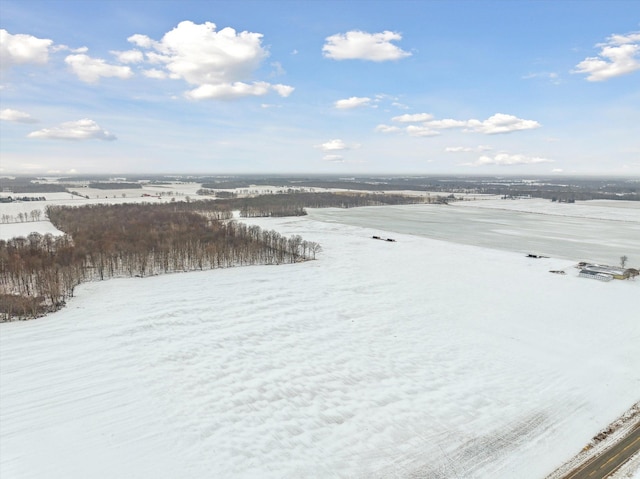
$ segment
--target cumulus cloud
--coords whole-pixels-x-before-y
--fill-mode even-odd
[[[274,84],[276,85],[271,85],[272,90],[276,91],[281,97],[287,97],[294,91],[294,87],[288,85],[280,84]]]
[[[38,120],[34,119],[30,114],[18,110],[10,109],[4,109],[0,111],[0,120],[22,123],[37,123]]]
[[[466,126],[473,131],[486,134],[497,134],[539,128],[541,125],[537,121],[521,119],[513,115],[498,113],[483,121],[473,119],[466,122]]]
[[[265,82],[259,82],[251,84],[240,82],[236,82],[231,84],[227,83],[217,84],[205,84],[186,93],[187,97],[194,100],[211,99],[232,99],[249,96],[264,96],[269,90],[269,84]]]
[[[554,160],[538,157],[532,157],[520,154],[499,153],[493,156],[483,155],[479,159],[472,163],[465,163],[464,166],[473,166],[475,167],[493,165],[504,166],[523,165],[527,165],[552,162]]]
[[[324,151],[336,151],[345,150],[349,148],[342,139],[333,139],[324,143],[314,146]]]
[[[143,53],[139,50],[135,50],[119,51],[110,51],[117,59],[121,63],[129,64],[142,62],[144,59]]]
[[[85,46],[77,48],[70,48],[69,46],[61,44],[57,44],[53,46],[51,50],[54,52],[63,51],[68,51],[72,53],[84,53],[88,52],[88,47]]]
[[[445,152],[457,153],[458,152],[477,152],[488,151],[492,150],[492,147],[484,145],[479,145],[475,147],[447,147],[445,148]]]
[[[143,70],[143,75],[148,78],[157,79],[165,79],[169,76],[165,72],[157,69],[149,69],[147,70]]]
[[[367,97],[351,97],[347,99],[342,99],[335,102],[335,108],[340,109],[351,109],[355,108],[369,105],[371,103],[371,99]]]
[[[399,127],[391,125],[390,125],[381,124],[376,126],[375,130],[384,133],[391,133],[401,131]]]
[[[429,127],[429,126],[410,125],[406,127],[406,132],[411,136],[423,137],[436,136],[440,135],[440,132]]]
[[[0,68],[7,69],[16,65],[25,64],[47,64],[49,51],[53,44],[53,41],[49,39],[43,39],[27,34],[10,34],[6,29],[0,29]]]
[[[640,32],[634,32],[624,35],[615,34],[609,37],[605,43],[597,44],[600,49],[598,56],[594,57],[588,57],[577,65],[573,73],[587,74],[587,81],[603,81],[640,70]]]
[[[434,120],[432,115],[427,113],[420,113],[416,114],[406,114],[398,116],[392,118],[392,120],[401,123],[418,123],[407,126],[405,130],[410,136],[436,136],[440,134],[438,130],[460,128],[468,132],[476,132],[486,134],[497,134],[537,128],[541,126],[537,121],[521,119],[513,115],[498,113],[482,121],[476,119],[464,120],[446,119],[438,120]],[[385,125],[380,125],[377,129],[377,131],[388,132]]]
[[[249,84],[242,82],[237,82],[230,84],[225,83],[221,84],[204,84],[193,90],[186,92],[185,97],[195,100],[212,99],[230,100],[250,96],[263,96],[272,90],[275,91],[283,97],[287,97],[293,91],[292,87],[285,85],[273,85],[266,82],[256,82]]]
[[[460,128],[468,126],[469,121],[456,120],[452,119],[445,119],[441,120],[428,121],[430,122],[426,123],[432,128],[441,129]]]
[[[56,127],[51,128],[47,128],[33,132],[28,135],[29,138],[46,139],[81,140],[99,139],[100,140],[112,141],[116,139],[116,136],[101,128],[95,121],[88,119],[82,119],[77,121],[72,121],[63,123]]]
[[[433,117],[433,115],[426,113],[420,113],[416,114],[405,114],[398,116],[393,117],[392,120],[393,121],[404,123],[425,122],[431,120]]]
[[[162,68],[168,78],[181,79],[194,86],[194,89],[186,93],[187,97],[195,100],[208,99],[233,99],[245,96],[261,96],[273,91],[284,97],[291,94],[293,87],[281,84],[272,85],[264,81],[248,83],[254,73],[269,54],[262,46],[262,34],[244,31],[238,32],[229,26],[218,31],[215,23],[196,24],[190,21],[183,21],[164,35],[160,41],[156,41],[144,35],[136,34],[129,37],[128,41],[143,49],[150,50],[145,53],[147,61]],[[160,78],[158,74],[154,72],[154,78]],[[150,71],[162,71],[155,69]]]
[[[135,34],[130,36],[127,40],[132,43],[142,48],[148,49],[154,47],[154,44],[158,44],[152,40],[152,39],[145,35],[139,34]]]
[[[408,109],[410,108],[406,105],[398,102],[392,102],[392,106],[399,109]]]
[[[89,83],[96,83],[103,77],[114,77],[122,79],[130,78],[134,74],[129,66],[120,66],[106,63],[104,60],[91,57],[85,54],[74,54],[66,57],[65,62],[82,81]]]
[[[336,60],[357,59],[374,61],[378,62],[392,60],[396,60],[412,55],[390,42],[401,40],[402,36],[396,32],[386,31],[379,33],[369,33],[361,31],[350,31],[344,34],[338,34],[327,37],[326,42],[322,50],[325,57]]]

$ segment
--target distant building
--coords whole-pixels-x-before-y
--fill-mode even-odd
[[[608,276],[610,278],[606,281],[613,279],[617,279],[622,280],[631,278],[638,275],[633,268],[626,268],[628,269],[613,266],[593,264],[582,262],[577,265],[581,270],[579,276],[584,277],[588,277],[598,279],[602,279],[601,277],[595,277],[598,275]]]
[[[598,272],[585,269],[582,269],[579,274],[579,277],[581,277],[603,281],[611,281],[613,278],[613,276],[609,274],[603,273]]]

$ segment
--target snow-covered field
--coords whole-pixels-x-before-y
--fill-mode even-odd
[[[630,266],[640,267],[640,202],[610,201],[593,201],[570,204],[561,204],[539,199],[524,200],[487,200],[455,202],[447,206],[439,205],[414,205],[356,208],[346,210],[318,209],[309,211],[311,217],[318,220],[360,226],[373,226],[378,228],[476,246],[569,259],[577,262],[582,260],[614,265],[618,264],[622,255],[627,256]]]
[[[84,284],[64,310],[39,320],[0,324],[0,477],[17,478],[206,478],[542,478],[581,449],[597,432],[640,398],[640,323],[637,315],[640,280],[601,282],[579,278],[573,264],[580,259],[560,255],[542,259],[530,259],[504,241],[490,248],[470,245],[474,237],[461,223],[447,242],[404,231],[431,213],[427,206],[312,211],[308,217],[251,220],[256,224],[323,244],[318,261],[289,265],[251,267]],[[480,223],[500,224],[526,241],[535,225],[505,216],[499,221],[484,210],[469,208]],[[594,256],[610,256],[605,244],[609,231],[598,236],[598,211],[581,216],[579,224],[592,226],[588,244]],[[620,222],[622,240],[630,245],[640,243],[640,217],[631,214]],[[579,231],[573,223],[552,235],[539,223],[539,236],[551,236],[546,245]],[[404,218],[385,230],[378,223],[388,210]],[[637,267],[640,257],[634,252],[620,251]],[[373,234],[395,238],[396,242],[372,240]],[[440,219],[429,228],[450,228]],[[357,211],[359,225],[345,218]],[[568,273],[563,276],[548,273],[561,268]]]

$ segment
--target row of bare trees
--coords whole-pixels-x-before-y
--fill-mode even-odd
[[[281,216],[298,216],[306,214],[305,207],[320,208],[326,207],[347,208],[367,206],[393,205],[423,203],[430,199],[425,197],[394,194],[385,194],[350,192],[322,192],[318,193],[300,192],[267,195],[245,198],[240,198],[228,203],[233,208],[239,210],[242,217]]]
[[[0,217],[0,223],[6,224],[8,223],[27,222],[31,221],[32,222],[40,221],[42,218],[42,211],[39,209],[35,209],[28,212],[21,212],[15,215],[7,214],[2,214]]]
[[[276,264],[314,259],[320,247],[317,243],[305,241],[299,236],[285,237],[274,231],[268,231],[229,220],[232,212],[224,205],[216,212],[213,202],[153,204],[94,205],[75,207],[52,206],[47,208],[47,214],[52,223],[67,234],[58,237],[33,233],[28,236],[0,242],[0,315],[3,320],[38,316],[61,307],[81,282],[115,277],[138,276],[255,264]]]

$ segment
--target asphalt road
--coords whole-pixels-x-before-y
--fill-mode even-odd
[[[565,475],[563,479],[605,479],[623,464],[633,456],[636,452],[640,451],[640,425],[637,425],[629,434],[598,456]]]

